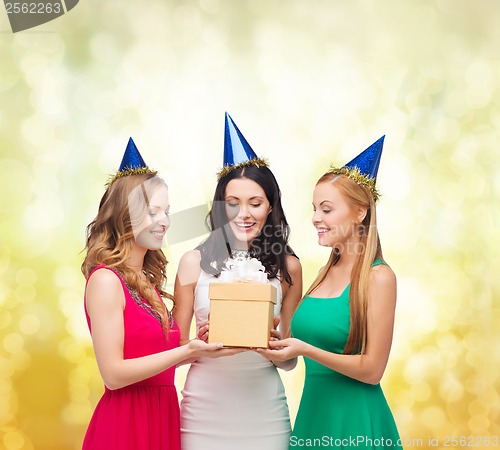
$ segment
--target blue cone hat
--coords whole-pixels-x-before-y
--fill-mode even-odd
[[[234,122],[230,115],[226,111],[225,116],[224,150],[223,159],[223,168],[218,174],[219,179],[236,168],[247,166],[254,166],[258,167],[267,166],[265,159],[259,158],[255,153],[239,129]]]
[[[344,166],[351,169],[358,168],[361,174],[368,176],[371,178],[376,178],[378,172],[383,146],[385,135],[384,135],[353,159]]]
[[[132,138],[130,137],[124,154],[119,168],[118,170],[121,172],[132,169],[148,168],[137,148]]]
[[[258,158],[253,150],[232,119],[226,111],[225,116],[225,125],[224,146],[223,165],[232,166],[250,160]]]
[[[149,173],[156,175],[158,171],[151,170],[146,164],[135,144],[132,138],[130,137],[121,162],[118,171],[113,175],[108,183],[108,187],[116,180],[125,176]]]
[[[341,168],[331,167],[329,172],[344,175],[356,182],[358,184],[367,187],[372,194],[375,201],[379,198],[380,194],[377,190],[375,185],[381,157],[385,135],[384,135],[353,159],[342,167]]]

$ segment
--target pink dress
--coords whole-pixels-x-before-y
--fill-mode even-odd
[[[178,400],[174,380],[175,366],[152,377],[116,390],[110,390],[106,387],[93,415],[83,442],[83,450],[180,450],[180,425]],[[130,290],[118,272],[108,267],[98,266],[93,271],[103,268],[113,271],[121,281],[126,302],[123,314],[124,322],[124,359],[130,359],[157,353],[179,346],[180,333],[177,325],[172,323],[167,337],[165,337],[160,321],[147,303],[142,300],[134,290]],[[90,332],[91,328],[89,316],[85,310]]]

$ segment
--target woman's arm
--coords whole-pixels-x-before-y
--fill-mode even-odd
[[[110,389],[117,389],[153,376],[186,359],[199,356],[221,347],[215,344],[211,346],[200,341],[170,350],[137,358],[129,359],[123,359],[124,331],[123,314],[125,299],[121,282],[114,273],[106,269],[99,269],[93,273],[88,282],[86,292],[86,305],[91,324],[93,345],[99,369],[105,385]]]
[[[367,328],[367,338],[366,353],[362,355],[347,355],[331,353],[313,346],[297,339],[292,338],[279,341],[270,341],[270,347],[276,349],[267,351],[276,352],[281,355],[272,359],[285,360],[300,355],[310,358],[340,373],[365,383],[372,384],[379,384],[386,367],[392,343],[396,300],[396,279],[392,270],[387,265],[380,265],[372,268],[368,289]]]
[[[174,292],[174,300],[173,315],[176,322],[180,329],[181,337],[181,344],[188,342],[189,340],[190,329],[194,311],[194,296],[195,288],[201,272],[200,264],[201,256],[199,250],[193,250],[184,254],[180,261],[175,281]]]
[[[281,339],[285,339],[291,336],[290,326],[292,317],[302,296],[302,271],[300,262],[298,258],[292,255],[287,255],[286,264],[292,280],[292,285],[283,280],[282,285],[283,294],[279,325]],[[270,360],[278,367],[284,370],[292,370],[296,365],[297,361],[297,357],[292,357],[288,360],[275,360],[271,357]],[[267,357],[272,356],[274,353],[269,354],[264,351],[262,354]],[[258,351],[261,352],[260,348]]]

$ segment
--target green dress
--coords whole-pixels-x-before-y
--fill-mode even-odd
[[[305,381],[301,400],[290,442],[290,448],[319,448],[395,449],[402,448],[399,441],[399,435],[392,415],[380,385],[370,385],[338,373],[315,361],[304,357],[306,370]],[[347,340],[350,325],[349,284],[339,297],[325,298],[306,296],[293,317],[291,327],[293,336],[314,346],[333,353],[342,353]],[[373,265],[384,264],[378,258]]]

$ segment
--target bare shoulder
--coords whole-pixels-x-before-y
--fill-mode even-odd
[[[396,277],[394,272],[387,264],[381,264],[376,266],[371,269],[370,283],[376,286],[381,287],[396,287]]]
[[[372,268],[368,284],[370,303],[374,305],[378,305],[385,308],[394,308],[396,301],[397,292],[396,285],[396,277],[392,269],[384,263],[383,265],[379,265]]]
[[[177,280],[181,285],[188,285],[193,284],[197,282],[201,272],[200,261],[201,263],[201,255],[200,251],[195,249],[187,252],[182,256],[179,262],[177,273]]]
[[[91,315],[95,308],[103,309],[104,308],[124,307],[125,299],[121,282],[117,275],[112,270],[101,268],[95,271],[90,277],[87,284],[85,299],[88,311]]]
[[[179,270],[181,267],[186,268],[195,267],[199,267],[201,259],[201,254],[199,250],[195,249],[187,252],[182,256],[179,262]]]
[[[87,286],[87,291],[100,290],[121,290],[121,282],[117,275],[112,271],[108,269],[104,268],[99,268],[93,272],[88,281]]]
[[[286,259],[285,260],[287,268],[293,279],[296,276],[300,276],[302,271],[302,269],[300,261],[296,256],[292,255],[286,255]]]

